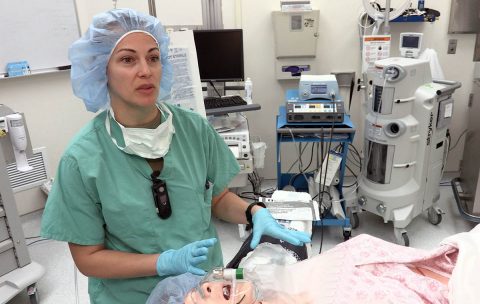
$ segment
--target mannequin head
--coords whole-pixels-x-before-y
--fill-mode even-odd
[[[188,293],[185,299],[185,304],[227,304],[260,304],[258,290],[253,282],[245,281],[238,281],[234,282],[228,281],[216,281],[203,281],[195,288]]]
[[[258,289],[254,282],[237,278],[237,274],[233,272],[233,269],[214,268],[202,278],[198,285],[189,292],[185,299],[185,304],[206,304],[210,303],[249,304],[256,304],[259,297]]]

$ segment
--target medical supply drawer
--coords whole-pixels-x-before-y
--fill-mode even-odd
[[[0,243],[0,276],[12,271],[17,268],[18,268],[18,266],[13,247],[13,243],[11,239],[8,239]]]

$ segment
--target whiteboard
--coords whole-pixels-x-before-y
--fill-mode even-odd
[[[71,65],[68,59],[68,49],[71,44],[80,37],[79,29],[74,0],[0,0],[0,74],[6,74],[6,63],[25,60],[29,63],[30,69],[34,72],[39,70],[57,68]]]

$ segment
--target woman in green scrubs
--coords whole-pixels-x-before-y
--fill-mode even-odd
[[[144,303],[151,291],[161,278],[188,272],[200,275],[216,266],[222,266],[223,257],[211,216],[234,223],[253,223],[254,237],[251,246],[255,247],[263,233],[297,244],[311,241],[308,235],[284,229],[272,218],[267,209],[249,204],[227,189],[228,182],[240,171],[237,161],[222,139],[202,117],[195,113],[161,102],[169,93],[172,80],[172,68],[168,60],[168,37],[158,19],[129,9],[116,9],[96,16],[85,35],[70,47],[69,56],[72,63],[71,77],[74,94],[83,100],[88,111],[100,113],[75,136],[68,146],[59,163],[55,180],[47,202],[42,221],[42,236],[67,242],[76,265],[81,272],[89,277],[89,292],[91,303]]]

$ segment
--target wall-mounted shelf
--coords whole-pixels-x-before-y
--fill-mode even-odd
[[[428,8],[425,8],[425,9],[421,11],[415,10],[411,10],[404,14],[390,21],[391,22],[435,22],[440,16],[440,12],[436,10]]]
[[[429,22],[424,18],[426,17],[422,14],[423,15],[414,15],[400,16],[395,19],[390,21],[391,22]]]

